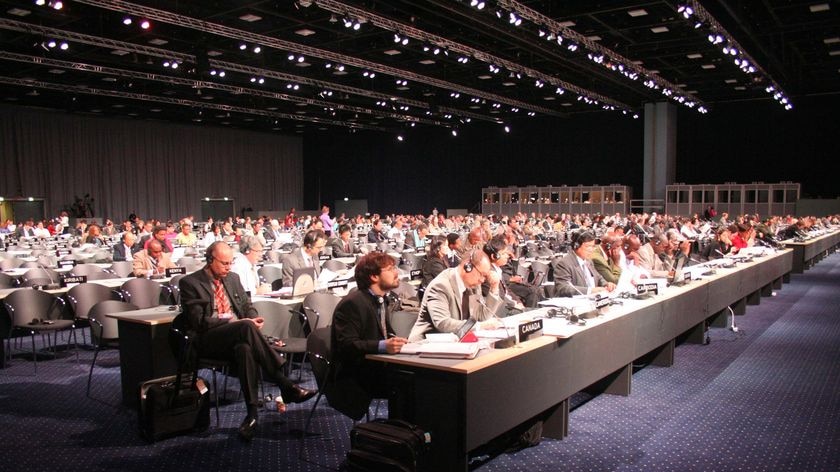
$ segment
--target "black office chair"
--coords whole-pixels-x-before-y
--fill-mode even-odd
[[[118,261],[111,264],[109,270],[120,278],[125,278],[130,277],[133,273],[133,261]]]
[[[106,315],[123,312],[137,310],[137,307],[129,303],[112,300],[105,300],[96,303],[90,307],[86,315],[89,322],[91,334],[91,338],[94,348],[94,355],[90,367],[86,390],[86,395],[91,398],[90,392],[93,369],[100,351],[109,348],[119,348],[118,321]]]
[[[37,268],[31,268],[22,275],[20,279],[23,286],[46,285],[46,284],[31,282],[34,280],[40,281],[47,280],[49,284],[59,284],[60,278],[57,272],[51,269]]]
[[[24,262],[24,261],[15,257],[0,260],[0,270],[9,270],[17,268],[21,266]]]
[[[348,266],[343,262],[335,259],[331,259],[323,262],[322,268],[330,270],[334,272],[338,272],[347,270]]]
[[[284,342],[284,346],[275,349],[286,357],[286,376],[290,375],[294,356],[298,355],[301,359],[298,381],[302,376],[302,366],[305,361],[307,335],[311,332],[311,325],[306,313],[290,309],[286,306],[272,301],[258,301],[252,305],[265,320],[262,330],[262,334],[272,336]]]
[[[124,301],[131,303],[141,309],[154,307],[160,305],[161,289],[161,285],[152,280],[141,278],[137,278],[128,281],[123,284],[120,289]]]
[[[78,328],[86,328],[89,324],[88,313],[93,306],[100,302],[110,300],[114,300],[119,297],[111,288],[95,283],[85,283],[74,286],[67,292],[66,297],[72,309],[76,326]],[[83,344],[87,344],[83,329]]]
[[[46,335],[47,346],[49,344],[49,334],[53,334],[52,348],[54,356],[58,338],[58,331],[69,331],[73,338],[74,350],[78,364],[78,352],[76,348],[76,339],[73,320],[61,319],[65,301],[60,298],[39,290],[16,290],[7,296],[3,301],[11,320],[10,329],[7,338],[7,349],[10,361],[12,356],[11,338],[29,334],[31,338],[34,369],[37,375],[37,355],[35,347],[35,335],[40,334],[43,340]]]
[[[316,319],[316,324],[311,328],[314,329],[322,327],[327,327],[331,325],[334,312],[337,305],[341,299],[333,294],[314,292],[305,297],[302,304],[304,312],[308,312],[310,321],[312,320],[311,315],[315,315]]]
[[[405,311],[395,311],[388,314],[388,323],[395,335],[399,337],[408,338],[411,331],[419,315],[419,312]]]
[[[14,288],[18,286],[18,279],[7,274],[0,272],[0,289],[9,288]]]
[[[258,269],[258,274],[260,278],[260,283],[270,284],[273,290],[279,290],[282,286],[282,268],[275,266],[264,266]]]

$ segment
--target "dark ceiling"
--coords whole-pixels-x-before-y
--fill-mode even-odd
[[[645,103],[668,100],[697,111],[702,107],[713,113],[717,103],[748,100],[774,100],[791,104],[795,114],[797,97],[840,92],[840,2],[780,0],[685,2],[656,1],[402,0],[376,1],[318,0],[278,1],[67,1],[57,10],[54,1],[0,0],[0,97],[5,103],[52,108],[71,112],[185,122],[287,133],[317,132],[333,129],[375,129],[399,134],[409,126],[443,126],[456,131],[479,121],[501,127],[543,117],[591,112],[641,115]],[[734,60],[747,60],[752,73],[741,71]],[[708,35],[721,34],[723,42],[714,46]],[[724,55],[723,47],[738,49],[738,55]],[[143,20],[151,22],[148,29],[140,28]]]

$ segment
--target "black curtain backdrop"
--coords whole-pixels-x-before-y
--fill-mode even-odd
[[[200,217],[200,199],[207,197],[230,197],[235,199],[237,212],[245,206],[258,210],[286,211],[291,206],[301,207],[303,192],[302,138],[260,133],[157,122],[94,117],[12,107],[0,107],[0,195],[7,197],[45,197],[48,216],[55,215],[65,205],[72,203],[74,196],[89,193],[95,200],[95,216],[112,218],[120,221],[133,211],[145,218],[174,219],[189,215]]]
[[[599,112],[563,118],[524,118],[514,122],[511,134],[505,134],[500,125],[479,123],[461,125],[457,139],[444,129],[407,129],[404,142],[398,142],[395,135],[370,132],[342,133],[308,137],[304,138],[305,208],[317,208],[343,198],[368,199],[371,212],[429,213],[432,209],[461,208],[478,211],[483,186],[533,185],[622,184],[631,186],[640,199],[643,177],[643,118],[636,120],[614,113]],[[802,184],[802,197],[835,198],[839,192],[833,176],[825,170],[833,167],[840,127],[836,114],[840,96],[794,98],[795,110],[786,113],[776,102],[758,101],[714,105],[706,116],[680,108],[677,126],[677,181],[686,183],[765,182],[794,181]]]

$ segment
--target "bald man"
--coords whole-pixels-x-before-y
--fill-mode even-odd
[[[173,326],[190,336],[197,356],[225,360],[235,363],[247,409],[247,414],[238,431],[240,438],[247,441],[253,438],[257,426],[258,396],[258,384],[261,368],[265,375],[264,379],[278,384],[285,402],[300,403],[312,398],[317,392],[294,384],[281,372],[284,361],[261,334],[264,320],[253,306],[243,287],[237,274],[230,270],[234,259],[233,250],[225,242],[215,242],[206,250],[207,263],[203,269],[186,276],[179,283],[182,311],[173,322]]]
[[[499,277],[493,270],[487,254],[480,250],[474,250],[466,256],[458,266],[444,270],[427,286],[417,321],[410,334],[409,342],[424,340],[426,334],[431,332],[446,333],[455,333],[471,318],[479,322],[476,326],[480,329],[496,329],[502,324],[495,314],[503,302],[499,294]],[[486,297],[482,296],[480,286],[486,279],[489,286],[489,291]]]
[[[136,253],[133,259],[133,270],[136,277],[158,278],[164,276],[167,268],[173,268],[177,266],[171,261],[170,254],[164,252],[161,242],[156,239],[151,239],[147,245],[147,248]]]

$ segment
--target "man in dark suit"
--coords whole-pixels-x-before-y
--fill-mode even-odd
[[[580,294],[588,294],[603,291],[611,291],[615,289],[615,284],[607,281],[596,271],[591,261],[591,254],[595,247],[595,235],[589,231],[582,231],[573,235],[572,240],[572,251],[565,256],[552,262],[555,283],[554,296],[559,297],[570,297]]]
[[[113,261],[133,261],[133,249],[136,241],[136,237],[134,233],[129,231],[125,231],[119,243],[115,244],[113,248]]]
[[[381,219],[377,219],[373,222],[372,229],[368,232],[367,239],[368,243],[378,243],[382,242],[386,240],[385,236],[383,232],[383,225]]]
[[[277,383],[286,402],[301,403],[317,393],[294,384],[282,374],[283,359],[272,348],[260,332],[264,322],[252,305],[236,274],[230,271],[233,260],[233,250],[224,242],[215,242],[206,251],[207,264],[204,268],[182,278],[179,284],[181,295],[182,311],[173,322],[173,326],[191,336],[195,356],[226,360],[235,363],[247,409],[247,415],[238,430],[240,437],[245,440],[252,440],[257,422],[259,369],[266,373],[266,379]]]
[[[358,421],[366,413],[372,398],[388,398],[390,387],[387,374],[381,365],[366,363],[365,354],[382,353],[397,354],[408,340],[393,335],[387,321],[389,312],[399,310],[398,304],[392,301],[390,291],[399,287],[399,274],[393,258],[384,253],[372,252],[361,258],[355,267],[355,278],[359,289],[342,298],[335,310],[331,334],[336,369],[332,388],[325,392],[331,406]]]

